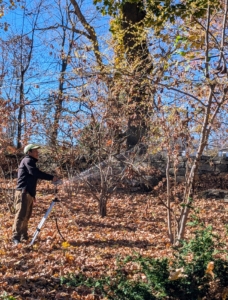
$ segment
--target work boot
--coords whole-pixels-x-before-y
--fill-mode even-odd
[[[18,245],[20,242],[18,239],[14,238],[12,241],[14,245]]]

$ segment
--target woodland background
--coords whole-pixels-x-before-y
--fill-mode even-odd
[[[98,278],[103,274],[114,274],[118,255],[123,257],[136,252],[146,257],[173,257],[173,247],[180,247],[184,239],[189,241],[194,237],[195,227],[188,224],[213,226],[213,230],[226,245],[226,202],[201,199],[198,192],[202,189],[226,187],[226,175],[220,171],[215,177],[205,176],[201,179],[198,169],[202,155],[217,156],[219,151],[227,147],[227,102],[228,98],[227,63],[227,20],[228,2],[203,0],[172,1],[146,0],[118,1],[42,1],[1,1],[0,8],[1,51],[0,60],[0,107],[1,115],[0,134],[1,176],[1,271],[2,297],[8,298],[12,295],[22,299],[55,299],[60,298],[91,299],[102,297],[101,289],[94,294],[84,286],[75,290],[59,284],[61,276],[83,273],[87,277]],[[23,147],[32,141],[43,146],[39,163],[42,170],[54,173],[65,180],[59,190],[58,195],[66,206],[66,210],[55,208],[63,235],[67,237],[63,245],[52,223],[47,223],[33,251],[28,250],[28,245],[12,248],[10,235],[13,218],[13,201],[18,163],[23,156]],[[30,236],[34,231],[55,193],[53,186],[40,182],[37,204],[31,224]],[[226,284],[215,285],[217,275],[210,275],[211,257],[204,261],[203,267],[209,275],[210,289],[207,299],[226,298]],[[160,170],[140,162],[142,155],[156,155],[164,152],[166,157],[165,177],[161,177]],[[181,162],[179,157],[185,157],[187,164],[184,182],[178,183],[176,174]],[[157,299],[171,296],[163,291],[155,293]],[[224,252],[220,257],[223,268],[228,262]],[[127,296],[119,299],[147,299]],[[204,284],[197,282],[197,288]],[[140,189],[134,189],[139,183]],[[172,166],[173,173],[168,172]]]

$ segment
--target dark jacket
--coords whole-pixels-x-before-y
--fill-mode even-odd
[[[18,177],[16,190],[25,190],[33,197],[35,197],[36,193],[36,189],[37,181],[38,179],[42,179],[50,181],[53,180],[53,176],[44,172],[40,171],[36,166],[37,159],[34,158],[28,155],[26,155],[22,160],[19,166],[18,171]]]

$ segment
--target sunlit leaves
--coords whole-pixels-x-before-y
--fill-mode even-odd
[[[62,245],[63,249],[66,249],[71,246],[70,245],[68,242],[63,242]]]
[[[168,257],[173,258],[173,253],[167,235],[167,229],[165,221],[166,215],[165,209],[160,200],[165,198],[165,192],[160,184],[159,197],[155,197],[150,194],[139,195],[135,193],[127,194],[122,193],[113,195],[108,205],[109,212],[106,218],[100,218],[97,209],[97,202],[86,193],[79,192],[70,198],[60,190],[58,195],[75,216],[77,222],[82,229],[81,231],[76,230],[76,226],[70,225],[68,213],[57,204],[45,223],[33,247],[29,248],[27,244],[22,244],[18,247],[13,247],[11,241],[11,230],[13,219],[4,201],[0,202],[0,207],[2,212],[0,220],[0,235],[1,239],[0,264],[1,287],[8,295],[25,297],[25,290],[29,291],[35,299],[39,298],[41,291],[46,299],[52,295],[59,296],[64,293],[70,298],[72,292],[68,290],[66,286],[60,286],[60,277],[71,273],[76,274],[81,273],[94,278],[109,274],[114,276],[117,267],[116,258],[119,254],[122,258],[140,251],[142,256],[161,258]],[[213,225],[214,229],[222,238],[224,242],[228,242],[224,227],[227,211],[226,204],[216,201],[198,199],[194,205],[198,209],[200,219]],[[32,217],[29,223],[29,236],[31,237],[53,198],[53,194],[50,194],[51,189],[48,183],[43,182],[38,185],[39,193]],[[171,279],[180,280],[186,271],[178,270],[170,264]],[[61,234],[67,240],[63,242],[58,232],[53,218],[55,213],[58,217],[58,224]],[[188,225],[187,239],[192,236],[197,227]],[[205,275],[212,276],[205,270],[216,272],[211,269],[211,263],[204,268]],[[86,299],[79,290],[75,290],[78,299]],[[172,208],[178,211],[178,201],[174,201]],[[83,293],[88,296],[91,291],[84,288]],[[129,268],[133,273],[135,266],[129,264]],[[214,183],[208,181],[208,186],[212,187]],[[10,276],[10,284],[7,283]],[[195,218],[190,218],[191,222]]]
[[[146,26],[151,27],[156,31],[160,31],[167,21],[174,23],[177,17],[181,17],[183,19],[190,17],[200,18],[205,16],[208,5],[210,5],[212,10],[219,9],[221,4],[219,0],[215,1],[199,0],[190,0],[180,3],[173,3],[173,1],[167,0],[163,1],[151,0],[147,0],[145,4],[146,12],[147,12],[146,19]],[[122,10],[123,5],[127,2],[132,3],[141,3],[137,0],[126,1],[100,0],[95,0],[94,3],[103,15],[106,14],[116,17],[118,13]]]
[[[170,273],[169,280],[174,281],[172,280],[177,280],[184,277],[186,277],[188,276],[184,274],[184,269],[183,267],[178,269],[177,269],[171,272]]]
[[[205,273],[208,274],[210,274],[213,279],[215,275],[213,272],[214,268],[214,262],[209,262],[206,269]]]

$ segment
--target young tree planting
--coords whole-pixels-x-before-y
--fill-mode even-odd
[[[184,238],[186,224],[191,207],[194,200],[194,187],[201,157],[206,146],[210,146],[210,138],[212,134],[220,129],[223,122],[224,113],[227,109],[228,92],[227,79],[227,53],[225,40],[227,35],[227,1],[223,1],[219,10],[214,10],[209,3],[206,11],[208,12],[204,18],[197,19],[192,17],[180,23],[174,43],[176,50],[170,60],[167,62],[165,75],[160,82],[156,84],[157,79],[151,77],[151,81],[158,91],[158,116],[160,115],[157,129],[159,134],[164,137],[160,140],[165,140],[164,148],[167,152],[168,161],[167,168],[168,171],[170,160],[177,164],[177,154],[181,150],[179,141],[185,139],[185,152],[188,159],[195,151],[195,155],[191,160],[189,171],[186,174],[186,181],[181,206],[180,214],[177,219],[177,225],[175,234],[173,224],[171,220],[170,198],[169,175],[167,171],[167,202],[169,234],[172,242],[177,242]],[[174,109],[170,110],[171,106],[167,103],[173,103]],[[181,27],[182,31],[178,31]]]

